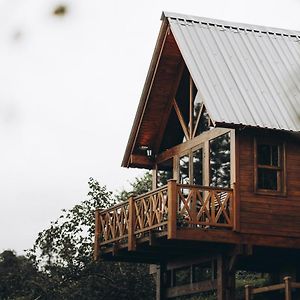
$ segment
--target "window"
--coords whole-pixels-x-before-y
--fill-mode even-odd
[[[284,145],[276,143],[270,143],[263,141],[257,141],[256,144],[256,162],[255,160],[256,168],[255,184],[257,192],[276,193],[282,193],[285,191],[284,168]]]
[[[213,129],[214,125],[207,111],[200,94],[197,89],[195,84],[186,66],[182,73],[174,98],[172,101],[172,105],[160,147],[159,152],[162,152],[175,146],[176,145],[183,143],[194,138],[204,132]]]
[[[199,148],[191,150],[187,153],[179,158],[179,182],[182,184],[188,184],[203,185],[203,151],[202,147]]]
[[[189,154],[182,156],[179,160],[179,173],[180,177],[179,182],[182,184],[190,184],[190,165]]]
[[[198,149],[192,152],[193,171],[193,184],[198,185],[203,185],[203,149],[201,148]]]

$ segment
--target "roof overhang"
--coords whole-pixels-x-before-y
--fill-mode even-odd
[[[132,167],[147,168],[151,169],[153,164],[151,159],[146,156],[146,151],[141,149],[152,149],[158,147],[157,142],[157,136],[161,130],[162,124],[162,117],[164,113],[170,106],[170,102],[174,93],[173,86],[174,78],[182,67],[183,59],[173,36],[171,32],[167,18],[162,17],[162,23],[154,51],[146,79],[138,107],[127,145],[122,164],[123,167]]]

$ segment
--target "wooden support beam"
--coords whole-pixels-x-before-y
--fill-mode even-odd
[[[130,154],[130,165],[134,166],[143,167],[150,169],[152,169],[153,165],[153,161],[145,155]]]
[[[283,283],[279,284],[276,284],[268,286],[256,288],[252,288],[251,293],[253,295],[263,293],[269,292],[276,291],[283,289],[285,289],[285,284],[281,284]]]
[[[165,290],[164,286],[163,273],[165,270],[164,265],[162,264],[159,266],[157,266],[156,279],[156,300],[165,300]]]
[[[201,241],[225,243],[236,244],[250,244],[252,248],[252,246],[267,246],[279,248],[295,248],[300,249],[300,238],[289,238],[282,236],[274,236],[258,234],[251,234],[247,233],[239,234],[233,231],[225,230],[212,230],[210,229],[196,230],[189,228],[181,228],[176,234],[176,238],[180,240]],[[251,248],[248,249],[251,251]]]
[[[234,254],[229,260],[229,264],[228,268],[229,272],[234,272],[234,270],[235,270],[238,259],[239,254]]]
[[[136,219],[136,215],[134,199],[132,196],[129,199],[129,212],[128,231],[128,251],[135,251],[136,249],[135,230]]]
[[[225,269],[223,257],[222,255],[219,255],[217,259],[217,300],[226,300],[225,297]]]
[[[233,209],[234,219],[234,230],[237,232],[241,231],[240,230],[240,177],[240,142],[239,135],[233,130],[232,129],[231,136],[231,148],[232,148],[230,152],[232,156],[230,160],[234,162],[233,164],[234,172],[232,172],[231,176],[231,182],[234,183],[233,190],[234,188],[234,199],[233,203],[234,203]]]
[[[203,292],[214,290],[216,289],[217,285],[216,281],[207,280],[207,281],[192,283],[184,285],[177,286],[166,289],[166,298],[173,298],[188,295],[190,295],[198,293]]]
[[[214,128],[214,129],[204,132],[192,139],[187,141],[186,142],[175,146],[157,155],[157,160],[156,158],[157,163],[159,163],[171,158],[179,153],[186,151],[192,148],[208,141],[209,140],[224,134],[225,134],[232,131],[231,130],[226,128]]]
[[[219,255],[217,258],[217,300],[234,300],[235,298],[235,271],[231,272],[229,272],[227,260],[223,255]]]
[[[172,239],[176,238],[177,224],[177,189],[176,180],[172,179],[168,181],[168,239]]]
[[[193,135],[193,104],[194,100],[193,89],[193,80],[190,74],[189,79],[189,129],[188,127],[189,133],[189,139],[192,139]]]
[[[197,265],[213,261],[216,259],[216,256],[212,255],[207,256],[203,255],[200,256],[202,257],[192,257],[191,255],[188,257],[181,258],[178,262],[178,260],[174,261],[169,261],[167,265],[167,270],[176,269],[186,267],[192,265]],[[202,251],[201,250],[201,248],[196,248],[192,249],[192,247],[189,251],[185,251],[185,253],[191,253],[191,251],[198,252]]]
[[[173,98],[175,98],[177,89],[181,79],[185,66],[185,64],[183,60],[180,61],[178,68],[177,77],[175,81],[173,86],[172,91],[170,94],[171,96],[169,102],[163,115],[164,117],[161,123],[161,125],[159,129],[157,138],[154,145],[154,152],[157,153],[159,152],[159,148],[161,144],[169,118],[171,111],[173,107]]]
[[[175,99],[174,97],[173,101],[173,105],[179,121],[183,130],[185,136],[187,140],[190,140],[188,129],[181,112]]]

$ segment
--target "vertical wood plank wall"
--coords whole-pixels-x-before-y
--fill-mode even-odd
[[[286,176],[287,191],[286,196],[274,196],[258,194],[254,192],[254,136],[261,136],[261,131],[253,131],[246,130],[237,132],[239,143],[239,176],[240,198],[240,230],[244,233],[250,233],[283,236],[300,237],[300,142],[287,133],[284,137],[283,133],[274,135],[274,139],[285,140],[286,158]],[[270,137],[271,133],[267,135]]]

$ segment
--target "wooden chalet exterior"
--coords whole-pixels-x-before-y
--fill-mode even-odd
[[[158,265],[150,269],[157,274],[157,299],[173,298],[178,296],[213,290],[217,290],[217,299],[234,299],[234,274],[237,269],[262,271],[280,275],[291,275],[296,281],[300,268],[300,155],[300,33],[291,31],[201,18],[163,12],[161,28],[123,161],[122,166],[153,169],[153,190],[144,195],[132,197],[127,201],[104,211],[96,211],[95,257],[108,260],[142,262]],[[189,279],[181,284],[176,282],[177,274],[188,269]]]

